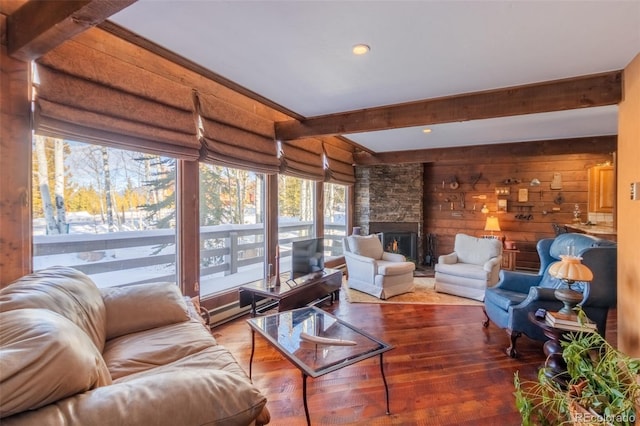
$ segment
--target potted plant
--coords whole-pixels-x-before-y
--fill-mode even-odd
[[[538,375],[538,381],[522,381],[516,372],[514,378],[516,406],[522,417],[523,426],[534,425],[633,425],[640,414],[640,359],[630,358],[614,348],[597,333],[584,331],[568,333],[566,340],[561,343],[563,347],[563,357],[567,365],[567,371],[559,376],[548,377],[542,368]]]

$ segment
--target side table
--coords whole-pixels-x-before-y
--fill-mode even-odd
[[[514,250],[507,249],[503,249],[502,262],[502,266],[501,264],[502,269],[512,271],[516,269],[516,257],[519,250],[514,249]]]
[[[542,329],[545,336],[550,339],[544,343],[543,348],[544,353],[547,357],[544,367],[544,373],[548,378],[556,380],[564,381],[566,374],[566,363],[562,355],[562,348],[560,341],[565,333],[568,333],[568,331],[556,328],[548,324],[545,319],[536,317],[534,312],[529,312],[528,319]]]
[[[567,365],[563,357],[563,350],[560,341],[567,335],[571,333],[588,333],[597,331],[573,331],[554,327],[548,324],[544,318],[537,318],[533,312],[529,312],[528,319],[542,329],[545,336],[550,339],[543,344],[543,350],[547,358],[544,367],[544,374],[550,379],[552,379],[563,385],[568,381],[569,377],[567,373]]]

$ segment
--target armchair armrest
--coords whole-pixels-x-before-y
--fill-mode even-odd
[[[483,268],[486,272],[492,272],[495,268],[500,266],[502,262],[502,255],[491,258],[488,261],[484,263]]]
[[[530,288],[536,286],[540,283],[542,277],[539,275],[502,270],[500,272],[500,279],[496,287],[497,288],[523,293],[528,293]]]
[[[527,306],[533,302],[538,301],[557,301],[557,300],[554,294],[555,290],[556,289],[534,286],[529,289],[528,297],[513,309],[523,306]]]
[[[438,259],[438,263],[447,264],[454,264],[458,262],[458,258],[457,254],[454,252],[452,253],[447,254],[443,255],[440,255]]]
[[[349,252],[344,253],[347,266],[349,276],[369,277],[372,281],[377,272],[377,264],[375,259],[368,257],[356,254]]]
[[[394,262],[402,262],[406,261],[406,257],[404,255],[397,253],[384,252],[382,256],[382,260],[384,260]]]

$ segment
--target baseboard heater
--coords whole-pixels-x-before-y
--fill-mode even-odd
[[[209,311],[210,317],[210,324],[212,328],[218,325],[220,325],[236,319],[249,313],[251,309],[251,305],[240,308],[238,302],[234,302],[226,305],[221,306]],[[267,311],[276,307],[278,302],[273,300],[265,299],[256,303],[257,312],[260,313]]]

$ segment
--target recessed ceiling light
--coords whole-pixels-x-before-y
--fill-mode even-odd
[[[432,131],[433,130],[429,128],[425,128],[421,131],[426,134],[428,133],[431,133]]]
[[[352,51],[355,55],[363,55],[369,52],[371,47],[365,44],[356,44],[358,45],[354,45]]]

